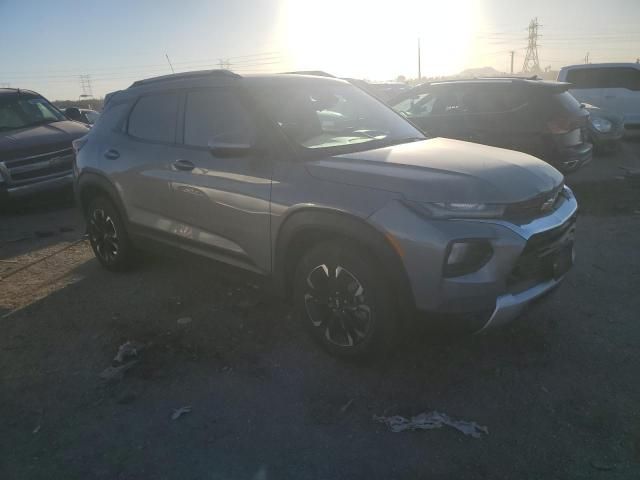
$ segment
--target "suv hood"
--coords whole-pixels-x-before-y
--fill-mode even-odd
[[[19,158],[71,148],[71,141],[84,135],[90,130],[80,123],[72,121],[60,121],[17,130],[5,131],[0,132],[0,161]]]
[[[450,139],[436,138],[411,143],[354,153],[339,155],[310,162],[306,165],[311,176],[324,180],[386,190],[401,193],[407,199],[424,202],[494,203],[510,203],[523,201],[558,187],[563,181],[563,175],[550,165],[532,156],[519,152]]]

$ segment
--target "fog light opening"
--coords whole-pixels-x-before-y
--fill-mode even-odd
[[[475,272],[481,268],[489,261],[493,254],[493,249],[490,243],[486,240],[466,240],[462,241],[456,241],[449,244],[447,251],[444,269],[444,276],[449,277],[454,277],[464,275]]]

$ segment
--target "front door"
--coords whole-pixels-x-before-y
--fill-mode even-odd
[[[171,186],[173,194],[172,214],[175,221],[173,233],[190,241],[198,247],[207,249],[214,256],[262,272],[268,272],[271,268],[270,225],[270,204],[272,164],[258,131],[255,118],[237,90],[231,87],[217,87],[187,91],[184,100],[183,146],[171,165]]]

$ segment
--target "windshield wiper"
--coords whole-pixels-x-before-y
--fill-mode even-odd
[[[385,146],[390,146],[408,143],[425,140],[428,138],[426,137],[408,137],[404,138],[397,139],[393,140],[388,141],[390,142],[385,142]]]

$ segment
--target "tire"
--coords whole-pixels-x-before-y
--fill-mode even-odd
[[[363,358],[387,349],[393,343],[397,329],[392,292],[380,273],[375,267],[375,259],[361,248],[348,243],[326,242],[313,247],[303,255],[297,266],[293,284],[294,304],[297,316],[303,323],[314,340],[331,354],[348,358]]]
[[[126,271],[132,266],[133,248],[130,241],[123,221],[118,211],[111,201],[104,197],[100,196],[91,201],[87,210],[86,218],[87,230],[92,249],[96,257],[103,267],[111,271]]]

